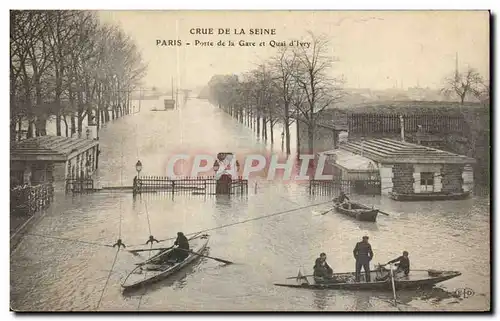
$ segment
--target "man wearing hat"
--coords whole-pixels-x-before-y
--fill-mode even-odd
[[[366,276],[365,279],[366,282],[370,282],[370,270],[369,263],[373,258],[374,255],[371,246],[368,242],[369,236],[363,236],[362,241],[357,243],[353,251],[354,257],[356,261],[356,273],[355,271],[356,282],[360,282],[360,276],[361,268],[363,268]]]

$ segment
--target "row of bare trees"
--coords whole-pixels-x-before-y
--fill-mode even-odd
[[[140,54],[134,43],[122,30],[115,26],[101,24],[95,12],[66,10],[27,10],[10,12],[10,97],[11,114],[10,118],[11,140],[19,140],[23,138],[23,127],[27,125],[26,138],[47,135],[46,125],[49,118],[55,118],[57,135],[62,136],[64,123],[64,136],[81,135],[83,122],[87,116],[88,123],[96,123],[99,127],[105,122],[130,113],[129,94],[137,88],[146,71],[147,66],[143,62]]]
[[[282,124],[286,145],[286,152],[290,155],[290,125],[295,121],[300,122],[300,126],[306,126],[308,133],[308,151],[313,152],[314,133],[317,123],[325,109],[334,106],[343,97],[342,78],[334,76],[334,64],[337,60],[332,56],[330,47],[327,38],[308,33],[310,47],[283,47],[269,60],[258,65],[255,69],[240,76],[234,75],[215,75],[209,82],[209,98],[212,103],[217,105],[242,122],[254,129],[259,136],[266,140],[269,138],[274,143],[274,128],[277,123]]]

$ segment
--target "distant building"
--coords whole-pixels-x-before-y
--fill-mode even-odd
[[[375,162],[380,174],[381,186],[381,194],[390,195],[396,199],[418,199],[424,196],[428,199],[441,199],[466,197],[473,187],[473,172],[472,165],[476,162],[472,158],[420,145],[389,139],[376,139],[364,141],[352,142],[342,145],[341,149],[367,158]]]

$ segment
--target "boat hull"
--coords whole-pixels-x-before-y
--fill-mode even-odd
[[[147,264],[139,265],[131,271],[121,285],[125,289],[133,289],[142,286],[148,285],[165,279],[188,265],[200,257],[199,255],[193,254],[190,253],[188,257],[181,262],[169,266],[163,269],[153,271],[146,268],[153,265]],[[204,237],[200,237],[190,240],[190,247],[193,252],[202,254],[201,253],[206,249],[209,239],[208,235]],[[172,251],[168,251],[164,253],[171,252]]]
[[[376,222],[378,211],[377,209],[371,209],[363,205],[355,203],[351,203],[352,209],[343,208],[342,204],[338,204],[334,206],[335,210],[339,213],[349,216],[357,220],[361,221],[372,222]]]
[[[414,193],[410,194],[390,193],[389,195],[393,200],[400,201],[428,201],[451,200],[461,200],[466,199],[470,196],[470,192],[464,192],[462,193]]]
[[[377,290],[380,291],[392,291],[392,286],[390,278],[380,281],[364,282],[364,273],[361,273],[362,278],[361,282],[354,282],[355,273],[338,273],[333,276],[341,279],[341,281],[327,282],[316,282],[313,277],[304,277],[295,279],[295,282],[285,283],[275,283],[274,285],[278,286],[295,288],[316,289],[348,290],[359,291]],[[449,280],[462,274],[457,271],[440,271],[431,273],[427,269],[420,271],[413,271],[407,276],[395,276],[395,287],[397,290],[408,289],[414,289],[431,287],[438,283]],[[375,280],[379,272],[377,271],[371,271],[371,280]]]

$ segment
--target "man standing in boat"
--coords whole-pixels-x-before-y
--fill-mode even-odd
[[[179,247],[174,249],[173,257],[179,262],[183,261],[185,259],[189,256],[189,243],[187,238],[182,232],[178,232],[177,235],[178,235],[176,241],[174,242],[174,246],[178,246]]]
[[[360,282],[360,276],[361,268],[363,268],[366,276],[365,279],[366,282],[370,282],[370,270],[369,263],[373,258],[374,255],[371,246],[368,242],[369,236],[363,236],[362,241],[357,243],[353,251],[353,254],[356,261],[356,273],[355,271],[356,282]]]
[[[319,258],[316,259],[315,264],[313,270],[314,270],[313,274],[316,279],[316,277],[327,278],[331,278],[333,273],[333,271],[326,261],[326,255],[325,253],[321,253]]]

